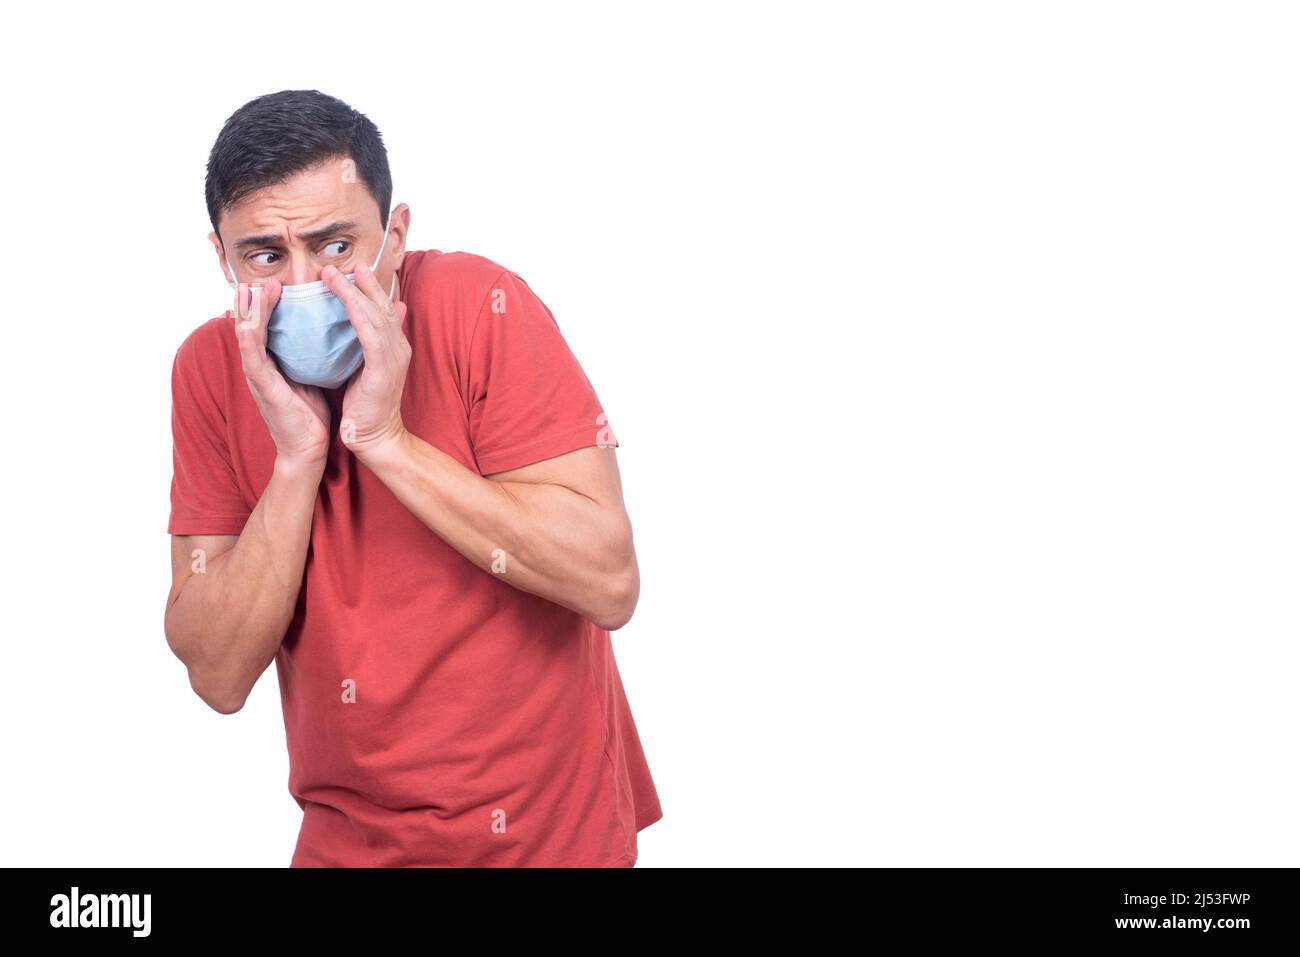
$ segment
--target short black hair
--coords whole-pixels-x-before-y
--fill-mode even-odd
[[[256,190],[285,180],[324,161],[341,156],[354,161],[357,175],[379,205],[381,222],[389,216],[392,186],[387,154],[379,130],[369,118],[338,99],[315,90],[286,90],[254,98],[226,119],[208,158],[205,191],[208,213],[215,232],[220,213]]]

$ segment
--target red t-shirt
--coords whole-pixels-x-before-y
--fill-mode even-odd
[[[290,866],[633,866],[637,857],[637,832],[663,816],[615,662],[610,634],[574,612],[515,588],[471,563],[409,512],[337,437],[343,389],[324,390],[333,411],[334,436],[316,505],[299,604],[276,658],[290,764],[289,791],[305,813]],[[401,406],[406,428],[478,474],[492,474],[597,444],[616,445],[594,391],[548,309],[517,274],[479,255],[409,250],[399,271],[400,295],[408,306],[403,328],[413,350]],[[201,324],[178,348],[172,372],[174,461],[169,534],[239,534],[270,478],[276,449],[244,379],[231,314]]]

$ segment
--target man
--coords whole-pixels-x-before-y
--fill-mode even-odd
[[[276,661],[290,760],[289,790],[305,813],[290,866],[634,866],[637,832],[663,816],[614,660],[609,632],[628,622],[638,598],[639,575],[609,427],[596,395],[549,311],[519,275],[478,255],[405,249],[411,211],[391,204],[391,177],[380,133],[364,115],[318,91],[286,91],[253,99],[225,122],[208,159],[206,194],[216,259],[236,291],[236,309],[197,327],[176,352],[172,376],[174,460],[170,523],[173,577],[165,618],[166,637],[199,697],[222,714],[237,712],[268,663]]]

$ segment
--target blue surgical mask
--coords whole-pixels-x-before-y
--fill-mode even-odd
[[[311,283],[284,286],[267,323],[267,351],[273,355],[282,372],[289,378],[301,383],[330,389],[340,387],[362,366],[364,359],[363,349],[349,320],[344,302],[331,291],[322,279]],[[383,242],[371,268],[372,273],[381,258],[388,232],[386,222]],[[388,294],[391,300],[396,278],[395,274]],[[355,282],[355,273],[344,276],[349,282]]]

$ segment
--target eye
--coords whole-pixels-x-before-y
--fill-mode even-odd
[[[279,254],[269,251],[266,251],[253,254],[248,258],[255,264],[264,266],[273,264],[275,260],[265,260],[257,258],[264,256],[275,257]]]
[[[339,240],[328,243],[323,247],[322,252],[327,256],[338,256],[345,255],[350,249],[351,243],[343,240]]]

